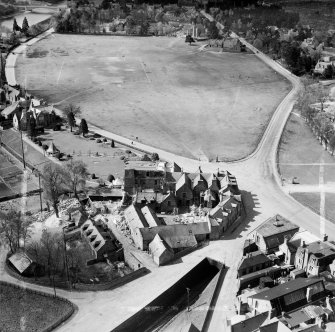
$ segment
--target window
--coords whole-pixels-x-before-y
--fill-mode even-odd
[[[183,192],[182,194],[182,198],[185,199],[186,199],[186,192]]]
[[[167,207],[168,205],[170,208],[171,204],[171,201],[168,201],[167,203]]]
[[[155,180],[154,183],[156,186],[158,184],[158,180]]]
[[[146,174],[147,178],[148,177],[150,176],[150,172],[147,171]]]

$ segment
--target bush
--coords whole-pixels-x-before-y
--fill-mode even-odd
[[[101,138],[101,135],[97,133],[94,133],[93,136],[95,138]]]
[[[150,157],[146,154],[144,154],[141,159],[141,161],[151,161]]]
[[[42,143],[39,139],[38,144],[40,146],[42,146]]]
[[[80,134],[79,131],[75,131],[74,133],[73,131],[73,135],[79,135]]]
[[[154,161],[158,161],[159,159],[159,155],[157,153],[153,153],[151,156],[151,160]]]
[[[107,139],[105,138],[103,138],[103,142],[107,142]]]
[[[89,140],[95,140],[95,138],[94,137],[90,137]]]
[[[131,154],[131,151],[130,150],[126,150],[125,153],[130,154]]]
[[[91,176],[92,179],[96,179],[96,177],[95,173],[92,173]]]
[[[55,124],[53,127],[53,131],[60,131],[61,129],[61,124]]]
[[[101,143],[102,142],[101,139],[97,139],[96,141],[97,143]]]
[[[111,174],[109,174],[107,178],[107,181],[111,182],[115,180],[115,177]]]
[[[48,149],[48,145],[47,144],[43,144],[42,146],[43,150],[47,151],[46,150]]]

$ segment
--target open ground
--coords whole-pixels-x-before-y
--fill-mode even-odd
[[[18,58],[16,73],[18,83],[25,85],[30,92],[62,107],[71,102],[82,107],[83,117],[93,124],[107,130],[150,145],[181,155],[203,160],[213,160],[218,156],[220,160],[233,160],[242,158],[250,154],[256,147],[276,107],[291,87],[286,80],[252,54],[221,53],[215,54],[199,51],[200,45],[187,46],[183,39],[163,37],[157,38],[61,35],[54,34],[28,48],[27,52]]]
[[[281,142],[279,152],[279,166],[280,172],[284,181],[284,189],[292,195],[297,200],[317,213],[320,213],[320,206],[322,199],[321,193],[324,193],[324,215],[331,221],[335,223],[335,210],[334,206],[335,188],[335,157],[326,152],[303,119],[294,114],[292,114],[287,123]],[[292,179],[297,176],[299,184],[292,184]]]

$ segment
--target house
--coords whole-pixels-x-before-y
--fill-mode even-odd
[[[44,271],[44,268],[40,265],[33,261],[26,252],[19,251],[21,252],[17,252],[9,257],[8,260],[18,273],[24,276],[28,277],[40,275],[43,275]]]
[[[269,320],[268,313],[262,313],[249,318],[232,324],[230,328],[230,332],[254,332],[258,330],[261,325],[265,322]]]
[[[266,256],[263,252],[259,251],[248,254],[247,256],[244,256],[238,266],[237,271],[238,277],[257,271],[267,268],[273,265],[273,263],[271,259]]]
[[[149,253],[153,258],[154,262],[159,266],[163,265],[170,261],[174,258],[174,253],[173,251],[167,244],[157,233],[151,243],[150,241],[149,248]]]
[[[20,103],[19,101],[15,101],[15,102],[6,107],[2,112],[1,110],[1,115],[7,120],[11,120],[13,119],[15,114],[19,111],[21,107],[20,108]]]
[[[113,233],[109,230],[108,226],[103,223],[102,220],[96,220],[88,219],[82,224],[81,228],[82,234],[85,239],[90,246],[93,253],[95,257],[95,262],[106,261],[107,259],[111,262],[120,261],[124,261],[124,255],[122,246],[115,237]]]
[[[279,245],[284,244],[284,239],[286,236],[289,240],[299,229],[298,226],[292,223],[280,215],[277,214],[273,217],[268,219],[261,225],[254,230],[252,234],[254,241],[260,250],[266,253],[273,253],[279,250]]]
[[[334,67],[335,65],[335,57],[333,56],[324,56],[318,61],[314,69],[314,73],[320,74],[322,75],[327,67],[330,66]]]
[[[298,247],[300,247],[301,246],[303,242],[307,244],[314,242],[318,240],[317,236],[316,236],[305,230],[301,230],[293,235],[290,240],[288,237],[284,237],[284,243],[279,246],[279,250],[284,256],[284,260],[285,264],[292,265],[294,265],[295,257]]]
[[[193,193],[191,181],[189,177],[188,177],[186,173],[183,173],[177,182],[175,192],[178,207],[179,206],[188,206],[192,205],[193,197]]]
[[[309,275],[319,276],[320,272],[325,271],[335,258],[335,246],[328,242],[315,241],[309,244],[303,243],[297,250],[294,264],[297,269],[303,269]]]
[[[272,317],[282,315],[282,312],[290,312],[303,307],[312,302],[322,299],[326,297],[325,288],[322,279],[298,278],[279,285],[268,290],[250,297],[251,301],[250,306],[254,314],[256,315],[263,312],[270,312]]]

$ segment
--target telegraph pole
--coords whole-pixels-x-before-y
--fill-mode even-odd
[[[41,183],[40,179],[41,175],[39,171],[36,172],[38,172],[39,188],[40,205],[40,212],[42,213],[43,210],[42,201],[41,187]]]
[[[186,288],[187,294],[187,311],[189,312],[190,311],[189,300],[190,288]]]

